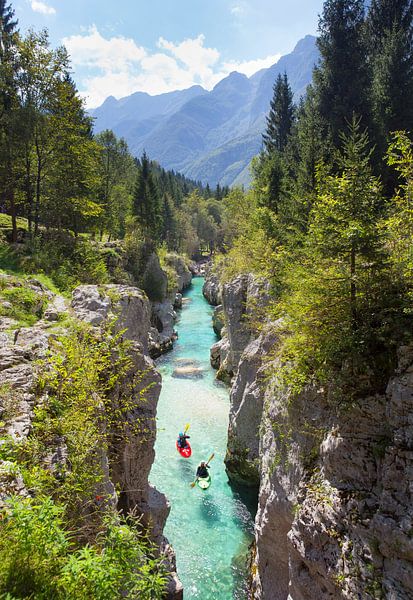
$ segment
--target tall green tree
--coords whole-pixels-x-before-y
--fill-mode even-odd
[[[13,241],[17,241],[17,219],[16,190],[18,179],[18,162],[21,152],[21,146],[23,131],[19,113],[20,109],[17,92],[18,55],[17,48],[18,33],[17,28],[17,22],[14,18],[14,12],[5,0],[0,0],[0,147],[1,165],[0,174],[3,193],[3,203],[12,216]]]
[[[364,0],[326,0],[319,23],[319,37],[317,42],[321,55],[321,62],[314,72],[314,85],[317,96],[319,112],[332,136],[333,143],[338,148],[341,143],[340,133],[345,130],[354,113],[361,118],[364,126],[369,126],[369,73],[364,33]]]
[[[35,233],[38,232],[44,181],[53,158],[54,123],[52,118],[53,106],[56,101],[61,82],[69,66],[69,62],[66,50],[62,47],[54,50],[49,47],[49,37],[47,31],[43,30],[39,33],[30,30],[24,38],[19,40],[19,58],[20,66],[18,78],[18,91],[24,124],[25,138],[24,167],[25,172],[24,189],[26,200],[25,214],[28,218],[30,231],[34,220]]]
[[[357,304],[359,272],[378,259],[379,238],[377,227],[381,195],[380,181],[372,173],[370,164],[371,152],[367,132],[360,131],[360,122],[353,119],[348,133],[342,135],[343,150],[338,159],[339,175],[331,175],[322,168],[319,173],[318,197],[312,212],[312,223],[309,231],[311,242],[322,257],[335,259],[347,265],[349,286],[349,305],[353,328],[359,324]]]
[[[367,30],[370,43],[370,49],[372,76],[372,83],[371,94],[375,141],[377,148],[377,159],[381,170],[383,166],[382,160],[390,140],[390,133],[401,129],[409,130],[413,129],[413,2],[409,0],[372,0],[367,20]],[[386,170],[383,174],[389,196],[395,186],[395,179],[390,170]]]
[[[163,227],[161,199],[154,175],[153,175],[149,158],[144,151],[144,153],[140,160],[139,169],[134,190],[133,205],[133,212],[137,219],[145,235],[156,243],[160,242],[161,235]]]
[[[266,119],[267,124],[265,133],[263,135],[264,150],[268,153],[275,151],[283,152],[286,146],[293,122],[294,118],[294,112],[293,95],[288,79],[286,71],[283,75],[279,74],[273,88],[273,96],[270,105],[269,113]]]
[[[77,233],[89,230],[96,224],[102,210],[96,200],[99,182],[99,164],[101,149],[92,137],[91,128],[91,120],[85,110],[83,100],[79,97],[75,84],[67,74],[64,79],[60,81],[52,107],[53,153],[53,161],[48,173],[47,180],[48,189],[47,198],[42,211],[42,219],[45,224],[60,228],[70,229]]]
[[[97,135],[95,139],[102,149],[100,164],[100,182],[98,196],[102,211],[100,222],[101,238],[105,230],[112,236],[117,237],[125,231],[125,220],[128,209],[130,210],[133,186],[133,178],[136,174],[136,167],[125,140],[116,138],[115,134],[109,130],[105,130]]]

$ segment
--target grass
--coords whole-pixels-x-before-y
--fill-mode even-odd
[[[33,290],[21,284],[18,280],[10,282],[3,279],[0,283],[0,316],[10,318],[16,320],[20,326],[30,326],[37,322],[42,316],[47,303],[44,297]],[[6,287],[12,282],[13,286]]]
[[[0,229],[11,229],[12,227],[12,218],[11,216],[6,214],[0,213]],[[17,217],[17,227],[24,230],[28,231],[28,220],[24,218],[21,217]]]

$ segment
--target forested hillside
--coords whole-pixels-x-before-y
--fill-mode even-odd
[[[106,129],[95,136],[92,131],[93,120],[87,113],[70,74],[70,60],[64,48],[51,49],[46,30],[39,33],[31,31],[25,36],[20,35],[12,12],[3,2],[1,62],[2,100],[0,150],[1,210],[7,215],[2,220],[3,231],[10,242],[24,242],[12,259],[28,270],[49,273],[60,287],[69,287],[81,282],[105,282],[109,277],[99,249],[99,243],[124,239],[129,253],[146,255],[165,244],[165,249],[196,254],[201,246],[210,247],[216,240],[220,209],[218,204],[225,191],[218,186],[213,190],[172,171],[167,171],[144,154],[140,159],[133,158],[125,141]]]

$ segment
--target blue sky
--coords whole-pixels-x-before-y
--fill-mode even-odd
[[[95,0],[11,0],[23,32],[30,27],[37,29],[48,27],[53,47],[65,43],[71,55],[75,80],[89,107],[98,106],[109,94],[119,98],[139,90],[154,94],[185,88],[197,83],[209,89],[232,70],[237,70],[248,75],[275,62],[280,55],[290,52],[298,40],[308,33],[316,34],[318,15],[322,8],[323,0]]]

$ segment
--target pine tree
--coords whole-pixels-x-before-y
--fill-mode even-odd
[[[134,200],[133,206],[134,214],[142,228],[144,234],[154,242],[158,242],[162,232],[162,213],[159,192],[154,177],[152,173],[151,164],[145,152],[140,161],[140,167],[134,190]]]
[[[79,96],[73,81],[67,73],[56,87],[56,92],[51,105],[51,122],[53,157],[47,176],[47,193],[40,212],[41,220],[44,224],[71,230],[76,234],[94,227],[102,209],[95,201],[98,192],[100,148],[91,135],[91,118],[87,115],[83,101]],[[35,231],[39,223],[36,218]]]
[[[330,175],[323,170],[319,171],[318,199],[313,208],[310,232],[312,243],[322,257],[333,258],[348,265],[349,285],[349,298],[351,318],[354,328],[358,323],[357,297],[358,293],[357,286],[362,277],[359,271],[367,272],[367,264],[371,269],[378,256],[378,233],[376,225],[378,219],[380,203],[380,182],[372,173],[370,164],[371,152],[367,132],[360,129],[360,120],[353,119],[348,132],[342,134],[343,153],[339,155],[338,164],[341,175]]]
[[[374,48],[380,48],[383,41],[382,37],[384,32],[391,32],[396,24],[397,29],[403,29],[411,38],[412,34],[413,6],[412,0],[371,0],[370,6],[367,19],[367,26],[370,44]]]
[[[14,19],[14,12],[9,4],[8,6],[5,0],[0,0],[0,154],[1,170],[0,175],[4,201],[12,217],[13,241],[17,241],[17,209],[16,204],[17,156],[20,152],[20,143],[23,132],[21,120],[17,117],[20,109],[17,95],[17,75],[18,71],[17,56],[17,23]]]
[[[377,148],[377,161],[380,161],[380,169],[382,169],[382,160],[389,142],[391,132],[401,130],[413,130],[413,2],[409,0],[373,0],[369,12],[367,22],[368,39],[370,40],[370,50],[372,70],[372,90],[371,94],[375,141]],[[394,175],[387,171],[384,178],[388,192],[390,195],[395,184]]]
[[[284,152],[294,119],[294,113],[293,96],[286,72],[283,75],[279,74],[273,88],[273,97],[270,103],[270,110],[267,119],[267,124],[266,131],[263,135],[263,142],[265,150],[268,154],[274,151]]]
[[[340,146],[340,133],[346,129],[354,114],[362,118],[363,126],[369,126],[369,104],[368,100],[369,84],[368,64],[363,32],[364,28],[364,0],[326,0],[319,24],[320,35],[317,42],[321,55],[321,63],[314,73],[314,85],[318,101],[318,109],[332,135],[333,142],[336,147]]]

